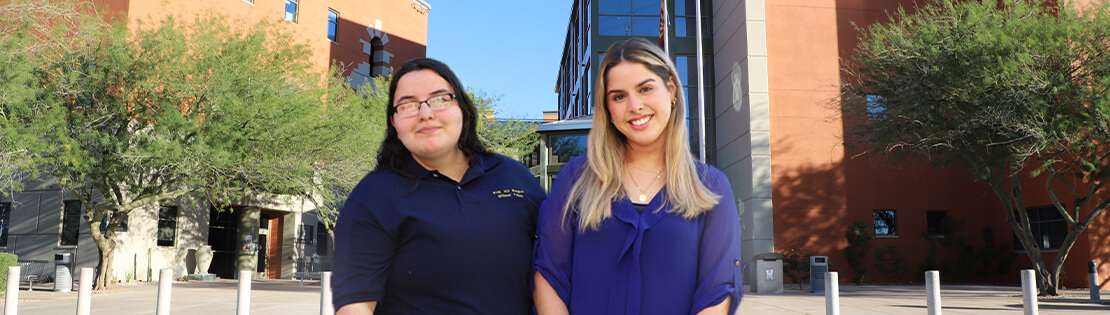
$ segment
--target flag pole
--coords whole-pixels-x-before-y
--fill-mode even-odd
[[[696,38],[697,70],[698,76],[697,80],[698,94],[698,132],[699,158],[701,162],[706,163],[706,138],[705,133],[706,126],[705,122],[706,116],[705,112],[704,95],[703,95],[706,90],[704,87],[704,67],[703,54],[702,33],[703,35],[702,27],[701,0],[695,0],[696,30]]]

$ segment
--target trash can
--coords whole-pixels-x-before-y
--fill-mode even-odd
[[[755,265],[756,269],[755,280],[750,287],[753,293],[783,293],[783,254],[777,253],[763,253],[755,256]]]
[[[828,256],[810,256],[810,287],[812,293],[825,293],[825,281],[826,283],[825,274],[829,271],[828,264]]]
[[[72,264],[72,258],[71,253],[56,253],[54,261],[55,265],[55,281],[54,292],[71,292],[73,285],[71,266]]]

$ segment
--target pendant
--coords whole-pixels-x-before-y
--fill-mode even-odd
[[[640,194],[638,197],[640,202],[645,202],[647,200],[647,196],[644,194]]]

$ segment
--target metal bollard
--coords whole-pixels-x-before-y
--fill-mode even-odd
[[[19,280],[20,276],[20,266],[9,266],[7,270],[7,280],[5,296],[5,315],[16,315],[18,307]]]
[[[1021,271],[1024,312],[1025,315],[1036,315],[1038,314],[1036,278],[1035,271],[1031,269],[1025,269]]]
[[[250,311],[250,299],[251,283],[253,272],[250,270],[240,270],[239,273],[238,285],[237,302],[236,315],[247,315]]]
[[[1092,260],[1088,262],[1089,285],[1090,291],[1090,297],[1092,301],[1101,301],[1100,292],[1100,286],[1098,282],[1099,277],[1098,276],[1097,267],[1095,262],[1096,261]]]
[[[827,272],[826,275],[825,291],[826,301],[826,315],[839,315],[839,302],[838,279],[838,272]]]
[[[332,302],[332,292],[330,287],[330,283],[332,272],[328,271],[323,271],[325,272],[321,272],[321,306],[320,315],[334,315],[335,311]]]
[[[159,278],[159,283],[157,299],[156,315],[170,315],[171,294],[173,278],[173,270],[168,268],[160,269]]]
[[[91,292],[94,279],[93,268],[87,267],[83,267],[81,271],[78,293],[77,314],[80,315],[89,315],[91,310]]]
[[[932,315],[939,315],[942,313],[941,298],[939,284],[939,271],[933,270],[925,272],[927,303],[927,314]]]

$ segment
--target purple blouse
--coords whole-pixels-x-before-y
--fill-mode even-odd
[[[730,314],[735,312],[742,295],[739,218],[730,184],[724,174],[711,166],[698,163],[698,175],[710,190],[721,196],[720,202],[708,212],[690,220],[667,212],[668,208],[664,201],[665,189],[655,196],[641,215],[637,212],[628,198],[612,201],[613,216],[603,222],[599,231],[577,232],[577,217],[572,214],[563,226],[562,209],[571,188],[584,167],[585,158],[579,157],[568,162],[560,171],[549,195],[540,208],[537,226],[537,237],[532,265],[553,287],[572,314],[694,314],[731,296]]]

